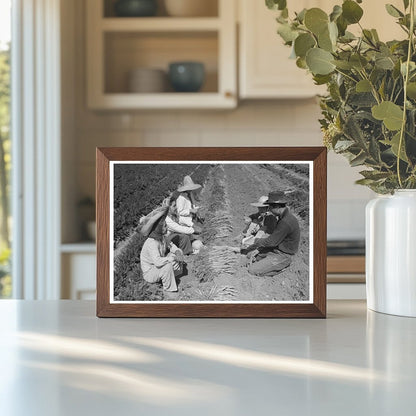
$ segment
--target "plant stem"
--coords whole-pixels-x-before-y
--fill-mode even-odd
[[[337,68],[335,68],[335,71],[339,73],[347,78],[348,78],[354,82],[355,83],[359,82],[358,81],[349,75],[341,71]]]
[[[403,188],[403,185],[400,172],[400,157],[404,139],[404,135],[406,127],[407,93],[407,85],[409,78],[409,70],[413,47],[414,27],[414,0],[410,0],[410,26],[408,44],[408,51],[406,63],[406,70],[404,78],[404,94],[403,113],[402,124],[400,132],[400,136],[398,149],[397,160],[397,170],[398,180],[400,188]]]
[[[380,105],[380,99],[378,95],[378,93],[374,85],[369,78],[366,73],[364,68],[362,66],[362,71],[360,71],[360,75],[361,75],[363,79],[367,80],[370,85],[372,94],[378,105],[379,103]]]

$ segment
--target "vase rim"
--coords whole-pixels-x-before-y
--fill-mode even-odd
[[[399,189],[395,190],[395,193],[401,193],[399,194],[408,193],[416,193],[416,189]]]

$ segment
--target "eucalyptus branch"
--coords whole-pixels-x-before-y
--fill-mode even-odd
[[[374,85],[371,81],[367,75],[364,68],[362,66],[362,71],[360,71],[360,75],[364,78],[363,79],[367,80],[370,85],[372,94],[378,105],[380,102],[381,101],[377,91]]]
[[[403,187],[400,170],[400,158],[405,134],[407,115],[406,117],[407,105],[407,85],[409,78],[409,73],[410,65],[412,54],[413,47],[414,29],[414,0],[410,0],[409,7],[410,5],[410,26],[408,42],[408,50],[406,64],[406,69],[404,77],[404,85],[403,89],[404,93],[403,112],[402,123],[400,132],[400,136],[398,149],[397,156],[397,172],[399,184],[400,188],[404,188]]]
[[[401,93],[402,93],[403,89],[404,88],[400,88],[395,97],[393,101],[395,104],[399,98]]]
[[[335,71],[342,75],[351,80],[355,83],[359,82],[354,78],[350,76],[347,74],[346,74],[337,68],[335,68]]]
[[[396,87],[397,81],[398,80],[394,80],[392,90],[390,95],[389,100],[395,102],[395,100],[393,100],[394,96],[394,92]]]

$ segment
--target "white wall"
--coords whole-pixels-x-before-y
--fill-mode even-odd
[[[301,146],[322,145],[318,119],[320,115],[316,100],[264,101],[241,102],[238,108],[232,111],[177,111],[93,112],[86,109],[85,68],[85,29],[83,0],[75,0],[75,24],[73,28],[74,44],[70,49],[64,49],[64,54],[74,58],[65,60],[71,67],[64,70],[68,91],[75,91],[75,109],[71,134],[75,140],[64,146],[66,152],[63,156],[65,171],[64,186],[73,189],[71,182],[74,178],[75,193],[70,198],[66,197],[64,211],[74,212],[76,200],[87,195],[93,196],[95,191],[95,146]],[[357,170],[351,169],[342,157],[330,153],[328,164],[328,238],[364,238],[364,206],[373,194],[365,188],[353,184],[358,177]],[[69,228],[63,235],[64,242],[73,239],[73,234]],[[72,176],[68,166],[72,166]]]

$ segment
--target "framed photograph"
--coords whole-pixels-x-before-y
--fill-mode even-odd
[[[167,148],[97,148],[97,317],[223,317],[269,318],[280,317],[324,318],[326,314],[326,147]]]

